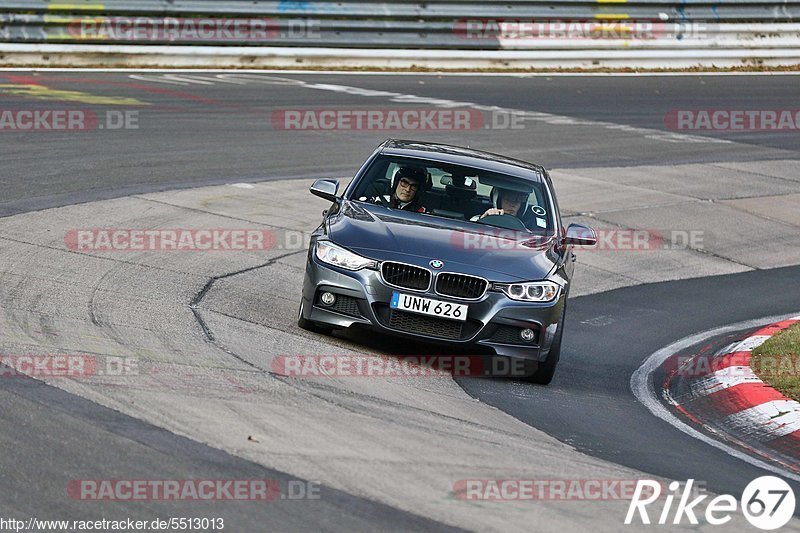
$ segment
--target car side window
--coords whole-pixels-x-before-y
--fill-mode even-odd
[[[384,177],[390,181],[390,183],[392,179],[396,172],[399,168],[399,164],[393,162],[388,165],[386,173]]]

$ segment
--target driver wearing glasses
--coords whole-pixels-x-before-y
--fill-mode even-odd
[[[397,209],[425,213],[428,211],[421,204],[422,195],[420,190],[425,187],[427,180],[427,174],[424,169],[417,167],[403,166],[398,169],[394,176],[392,183],[391,191],[389,196],[379,197],[371,199],[375,202]]]

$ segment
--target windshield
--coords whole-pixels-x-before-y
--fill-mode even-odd
[[[552,203],[542,179],[525,179],[485,170],[420,159],[388,156],[379,156],[371,165],[367,172],[358,182],[350,199],[361,202],[381,205],[390,209],[396,209],[416,213],[423,217],[441,217],[497,227],[540,233],[545,233],[554,229],[554,219],[551,211]]]

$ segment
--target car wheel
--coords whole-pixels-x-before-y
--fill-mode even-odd
[[[297,324],[301,329],[312,332],[327,335],[331,335],[333,328],[322,326],[317,323],[308,320],[303,317],[303,302],[302,300],[299,308]]]

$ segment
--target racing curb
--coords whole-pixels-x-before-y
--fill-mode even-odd
[[[741,340],[728,345],[709,356],[701,351],[689,357],[674,360],[673,368],[666,370],[661,392],[665,401],[681,414],[706,430],[717,434],[746,448],[753,453],[777,462],[795,472],[800,472],[800,403],[790,399],[761,380],[750,367],[751,352],[773,335],[800,321],[800,315],[760,328]]]

